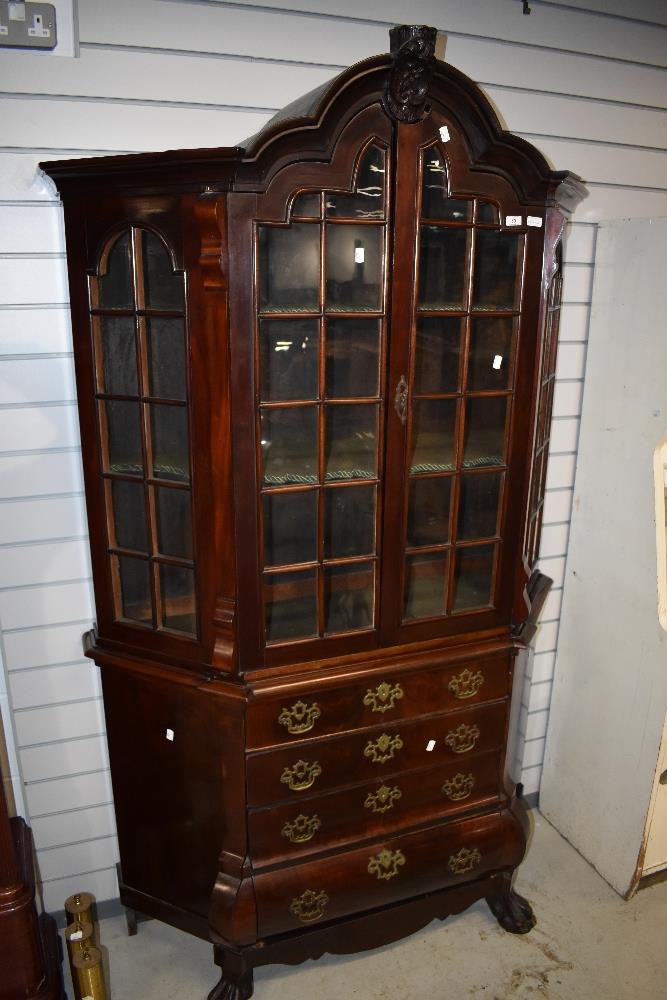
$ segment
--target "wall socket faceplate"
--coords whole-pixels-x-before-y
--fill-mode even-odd
[[[0,48],[53,49],[57,44],[55,8],[53,4],[0,0]]]

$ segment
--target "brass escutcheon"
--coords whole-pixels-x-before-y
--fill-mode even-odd
[[[308,889],[300,896],[293,898],[290,905],[290,912],[300,920],[305,923],[315,922],[323,917],[325,909],[329,902],[329,897],[323,890],[319,891]]]
[[[279,724],[285,726],[290,734],[302,734],[311,730],[314,726],[315,722],[321,715],[321,711],[317,702],[308,705],[302,701],[298,701],[290,708],[283,708],[278,718]]]
[[[383,813],[389,811],[401,797],[402,793],[398,786],[391,788],[383,784],[375,793],[368,793],[363,806],[367,809],[371,809],[375,813]]]
[[[466,699],[475,696],[484,682],[484,676],[481,671],[473,672],[466,668],[459,674],[450,680],[448,686],[449,690],[452,691],[457,699]]]
[[[285,824],[281,830],[282,835],[288,839],[293,843],[303,843],[312,839],[315,834],[321,827],[321,822],[319,818],[316,814],[309,817],[303,814],[299,814],[294,820]]]
[[[381,682],[374,691],[369,689],[364,697],[363,702],[364,706],[370,707],[373,712],[383,713],[393,708],[396,701],[401,699],[405,695],[400,684],[391,685],[386,682]]]
[[[448,862],[449,869],[455,874],[464,874],[481,863],[481,854],[476,848],[472,849],[462,847],[457,854],[450,856]]]
[[[447,746],[456,753],[464,753],[474,748],[475,745],[480,736],[480,729],[475,725],[470,726],[463,723],[455,730],[448,731],[444,741]]]
[[[465,775],[461,773],[457,773],[454,778],[448,780],[443,784],[442,789],[443,793],[452,801],[457,801],[465,799],[469,797],[475,784],[475,779],[472,773]]]
[[[393,736],[383,733],[377,740],[368,742],[364,750],[364,756],[371,759],[373,763],[381,764],[385,763],[394,757],[396,751],[400,750],[403,746],[403,742],[398,734]]]
[[[387,849],[383,849],[377,855],[370,857],[367,868],[368,874],[376,876],[378,880],[388,880],[399,874],[399,868],[406,864],[406,858],[400,849],[393,852]]]
[[[316,779],[322,772],[322,768],[318,761],[310,762],[298,760],[291,768],[287,767],[283,770],[280,781],[288,785],[291,790],[300,791],[311,787]]]

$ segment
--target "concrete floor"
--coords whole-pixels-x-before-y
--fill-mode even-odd
[[[348,1000],[422,1000],[544,1000],[667,1000],[667,882],[642,890],[630,902],[623,901],[538,813],[534,812],[534,835],[516,884],[518,890],[531,901],[539,923],[528,936],[513,936],[502,931],[483,902],[441,924],[438,920],[409,938],[388,947],[348,958],[328,956],[295,968],[272,966],[256,970],[255,1000]],[[217,979],[210,946],[158,922],[141,922],[137,937],[128,938],[122,917],[101,920],[98,939],[108,952],[112,1000],[203,1000]]]

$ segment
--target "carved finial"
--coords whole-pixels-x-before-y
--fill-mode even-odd
[[[390,29],[391,50],[394,60],[385,91],[385,103],[388,113],[397,120],[412,123],[419,121],[424,116],[427,91],[436,60],[434,54],[437,32],[435,28],[421,25],[402,25]]]

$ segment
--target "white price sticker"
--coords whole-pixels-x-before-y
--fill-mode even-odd
[[[174,730],[170,728],[169,727],[166,731],[166,739],[169,741],[174,741],[175,733],[174,735]]]
[[[77,941],[82,939],[83,935],[83,931],[74,931],[70,936],[70,940],[73,941]]]
[[[439,132],[440,138],[442,142],[447,142],[451,139],[450,133],[448,127],[445,125],[439,128]]]
[[[498,370],[501,368],[503,358],[501,355],[495,354],[493,362],[493,366],[492,364],[493,369]]]
[[[541,228],[543,223],[542,217],[530,216],[530,214],[527,218],[527,225],[530,227]]]
[[[365,251],[363,247],[355,247],[354,254],[355,263],[364,263],[365,257]]]
[[[436,741],[432,739],[428,741],[426,748],[427,752],[431,752],[435,747],[436,743]]]
[[[522,226],[522,216],[511,215],[505,217],[505,225],[509,227],[512,226]]]

